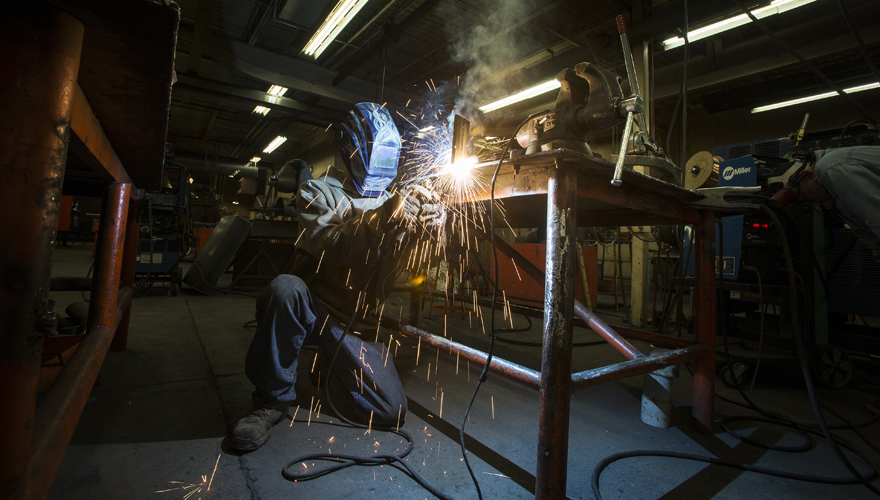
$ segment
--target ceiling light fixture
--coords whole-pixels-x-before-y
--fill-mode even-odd
[[[261,160],[261,157],[255,156],[256,157],[252,157],[251,162],[256,164],[257,163]]]
[[[287,141],[287,138],[283,136],[278,136],[270,142],[263,151],[265,154],[270,154],[282,144]]]
[[[309,41],[303,49],[306,55],[312,55],[316,60],[342,30],[355,16],[367,2],[369,0],[339,0],[336,6],[313,37]]]
[[[481,112],[487,113],[510,105],[545,93],[555,89],[560,88],[560,82],[555,79],[522,91],[507,97],[480,107]]]
[[[744,13],[692,31],[687,34],[689,42],[694,42],[701,39],[750,23],[751,19]],[[774,0],[768,5],[751,11],[755,18],[761,19],[786,12],[814,2],[817,0]],[[684,39],[681,37],[673,37],[662,42],[665,51],[684,45]]]
[[[269,108],[259,105],[254,108],[253,113],[262,114],[260,115],[266,116],[270,110],[270,108]]]
[[[777,103],[758,107],[752,109],[750,113],[757,113],[808,102],[833,97],[839,95],[836,91],[832,91],[824,93],[792,100]],[[844,93],[851,94],[875,88],[880,88],[880,82],[874,82],[869,84],[843,89]]]
[[[288,88],[282,86],[276,85],[272,85],[267,92],[267,94],[277,97],[283,96],[288,90]]]

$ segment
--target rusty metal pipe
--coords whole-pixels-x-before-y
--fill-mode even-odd
[[[575,299],[574,304],[574,313],[592,329],[601,336],[629,360],[643,356],[643,354],[580,302]],[[545,281],[545,273],[496,235],[495,244],[499,251],[515,261],[518,267],[538,283]]]
[[[399,325],[396,321],[390,321],[383,319],[383,325],[409,338],[419,340],[428,346],[440,348],[442,352],[459,355],[463,359],[479,367],[484,367],[487,359],[487,354],[481,351],[430,333],[412,326]],[[539,389],[540,374],[536,371],[499,358],[493,357],[489,370],[503,377],[533,389]]]
[[[50,291],[89,291],[92,287],[92,277],[52,277],[50,283]]]
[[[73,89],[77,82],[84,29],[80,22],[57,8],[38,2],[12,2],[4,6],[0,24],[0,167],[4,177],[0,185],[0,201],[5,215],[0,219],[0,423],[0,495],[5,499],[23,499],[27,491],[27,465],[32,452],[32,434],[43,336],[51,329],[50,317],[46,316],[52,254],[69,141]]]
[[[125,239],[120,276],[121,286],[135,288],[135,283],[138,248],[140,235],[140,201],[133,196],[129,204],[125,235]],[[110,349],[114,351],[121,351],[126,348],[130,322],[131,306],[130,301],[117,320],[119,324],[116,330]]]
[[[38,406],[34,423],[32,450],[28,466],[28,499],[41,499],[45,497],[53,480],[101,367],[115,332],[119,297],[119,278],[131,183],[113,183],[110,187],[103,214],[96,261],[94,284],[91,297],[86,336]]]
[[[694,345],[686,348],[665,352],[659,355],[643,356],[637,359],[584,371],[572,375],[572,392],[596,386],[653,371],[668,366],[695,359],[702,359],[713,355],[705,345]]]
[[[540,500],[561,500],[566,498],[567,469],[570,411],[572,343],[572,320],[574,304],[574,282],[576,242],[577,180],[574,167],[557,163],[556,168],[552,170],[548,182],[547,211],[547,236],[545,291],[545,309],[543,327],[542,363],[539,399],[539,416],[535,499]]]
[[[714,353],[716,338],[716,314],[715,259],[714,212],[700,212],[700,222],[695,227],[695,271],[696,275],[694,291],[695,339],[697,343],[707,345]],[[692,414],[694,427],[703,432],[710,433],[714,431],[715,356],[706,356],[697,360],[694,365],[694,403]]]

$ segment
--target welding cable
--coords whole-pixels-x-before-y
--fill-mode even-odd
[[[808,359],[803,341],[797,315],[793,312],[797,310],[797,293],[789,293],[792,310],[792,325],[794,341],[810,401],[822,432],[835,454],[844,466],[868,489],[876,495],[880,496],[880,490],[873,486],[852,464],[843,454],[827,426],[816,396]],[[783,227],[774,212],[768,206],[760,205],[761,210],[772,220],[781,236],[782,248],[788,272],[789,290],[796,290],[795,273],[792,259],[787,239],[784,234]]]
[[[780,414],[762,409],[751,400],[742,389],[741,380],[735,376],[732,358],[729,348],[729,340],[726,324],[725,297],[723,255],[724,251],[724,223],[723,218],[718,218],[718,248],[722,258],[722,264],[718,279],[719,297],[719,309],[718,314],[723,342],[723,348],[727,367],[731,374],[736,389],[752,410],[764,416],[764,418],[738,417],[729,417],[721,420],[722,427],[727,433],[740,440],[756,446],[776,451],[793,452],[802,452],[811,449],[813,442],[805,429],[792,419]],[[742,421],[744,420],[769,422],[787,426],[796,429],[804,439],[802,444],[795,446],[780,446],[761,443],[736,432],[728,426],[728,422]],[[798,309],[793,310],[794,315]]]
[[[490,344],[485,365],[479,378],[459,426],[460,434],[460,443],[463,459],[477,491],[479,500],[483,498],[479,483],[470,463],[465,444],[465,429],[467,418],[481,386],[487,379],[489,369],[493,357],[495,344],[495,322],[498,286],[493,286],[492,300],[490,309],[491,313],[490,324]],[[535,113],[523,120],[515,129],[510,140],[506,143],[492,176],[490,188],[490,213],[489,217],[490,227],[489,237],[494,264],[494,283],[499,285],[497,247],[495,243],[495,221],[494,217],[495,201],[495,188],[499,172],[511,143],[516,140],[516,136],[523,126],[540,113]]]
[[[861,484],[879,496],[879,491],[870,483],[878,478],[878,472],[874,464],[862,451],[841,438],[833,435],[824,419],[810,374],[808,362],[802,341],[797,312],[797,289],[793,261],[781,223],[772,210],[764,205],[759,206],[773,222],[779,232],[789,277],[789,289],[796,291],[790,294],[795,345],[810,400],[819,426],[801,424],[781,414],[764,410],[753,403],[743,391],[739,381],[734,376],[734,381],[741,396],[748,403],[747,407],[766,417],[728,417],[722,420],[722,425],[728,433],[747,443],[772,450],[801,452],[811,450],[813,443],[808,433],[823,436],[838,458],[851,473],[851,477],[820,477],[781,471],[737,463],[704,456],[672,452],[641,450],[620,453],[604,458],[594,469],[591,480],[592,489],[597,500],[602,500],[599,485],[600,473],[612,463],[627,458],[646,456],[664,457],[691,460],[774,476],[816,483],[848,485]],[[732,431],[726,424],[735,421],[751,421],[772,423],[798,429],[809,441],[808,445],[799,447],[781,447],[757,442]],[[730,367],[731,361],[724,317],[724,277],[723,266],[719,281],[721,296],[720,311],[725,356]],[[842,453],[840,445],[856,454],[871,470],[867,476],[860,473]],[[719,247],[723,249],[723,221],[719,233]],[[741,406],[747,406],[717,395],[715,396]],[[847,420],[832,412],[845,423],[850,424]],[[866,439],[861,432],[856,432],[862,439]]]
[[[757,360],[752,378],[749,387],[749,395],[753,391],[759,370],[763,355],[763,348],[766,307],[764,300],[761,272],[756,267],[743,265],[741,263],[741,268],[745,270],[750,270],[756,274],[758,282],[759,296],[759,301],[760,323]]]
[[[843,97],[869,120],[876,125],[878,121],[871,115],[869,111],[848,93],[825,75],[817,68],[786,42],[781,39],[761,21],[755,17],[751,10],[747,8],[741,0],[735,0],[739,7],[761,31],[778,45],[800,61],[805,66],[821,81],[828,87]]]

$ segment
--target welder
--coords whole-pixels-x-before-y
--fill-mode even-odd
[[[338,149],[346,171],[331,167],[326,174],[298,186],[297,215],[302,233],[295,246],[295,261],[292,274],[277,276],[260,295],[256,305],[257,329],[246,357],[246,375],[254,385],[252,413],[238,421],[233,430],[233,446],[240,450],[256,450],[268,439],[272,427],[289,414],[289,405],[296,397],[295,385],[300,351],[305,344],[318,346],[322,361],[331,366],[319,385],[330,383],[349,416],[363,422],[369,417],[372,425],[391,425],[407,411],[402,385],[391,363],[371,362],[382,355],[366,341],[378,332],[378,312],[391,291],[404,254],[418,238],[427,235],[445,220],[444,206],[425,189],[410,189],[392,195],[387,189],[396,177],[402,138],[387,110],[374,103],[358,103],[344,122]]]
[[[857,146],[811,151],[796,147],[787,154],[795,161],[780,179],[784,184],[773,197],[780,207],[791,203],[812,204],[818,203],[825,207],[835,209],[847,223],[857,236],[872,252],[875,259],[880,263],[880,146]]]

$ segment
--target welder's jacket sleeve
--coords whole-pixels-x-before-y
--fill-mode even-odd
[[[295,260],[293,274],[305,281],[311,291],[340,321],[347,322],[357,306],[357,317],[363,329],[374,325],[377,304],[381,304],[391,292],[400,255],[407,249],[409,237],[401,225],[402,215],[395,212],[391,195],[386,192],[377,198],[360,197],[347,178],[340,172],[335,170],[323,179],[307,181],[300,186],[297,198],[297,210],[301,234],[295,246]]]
[[[817,160],[815,169],[818,181],[834,201],[836,209],[848,223],[856,235],[871,251],[875,260],[880,261],[880,147],[872,146],[860,146],[825,150],[817,152]]]

